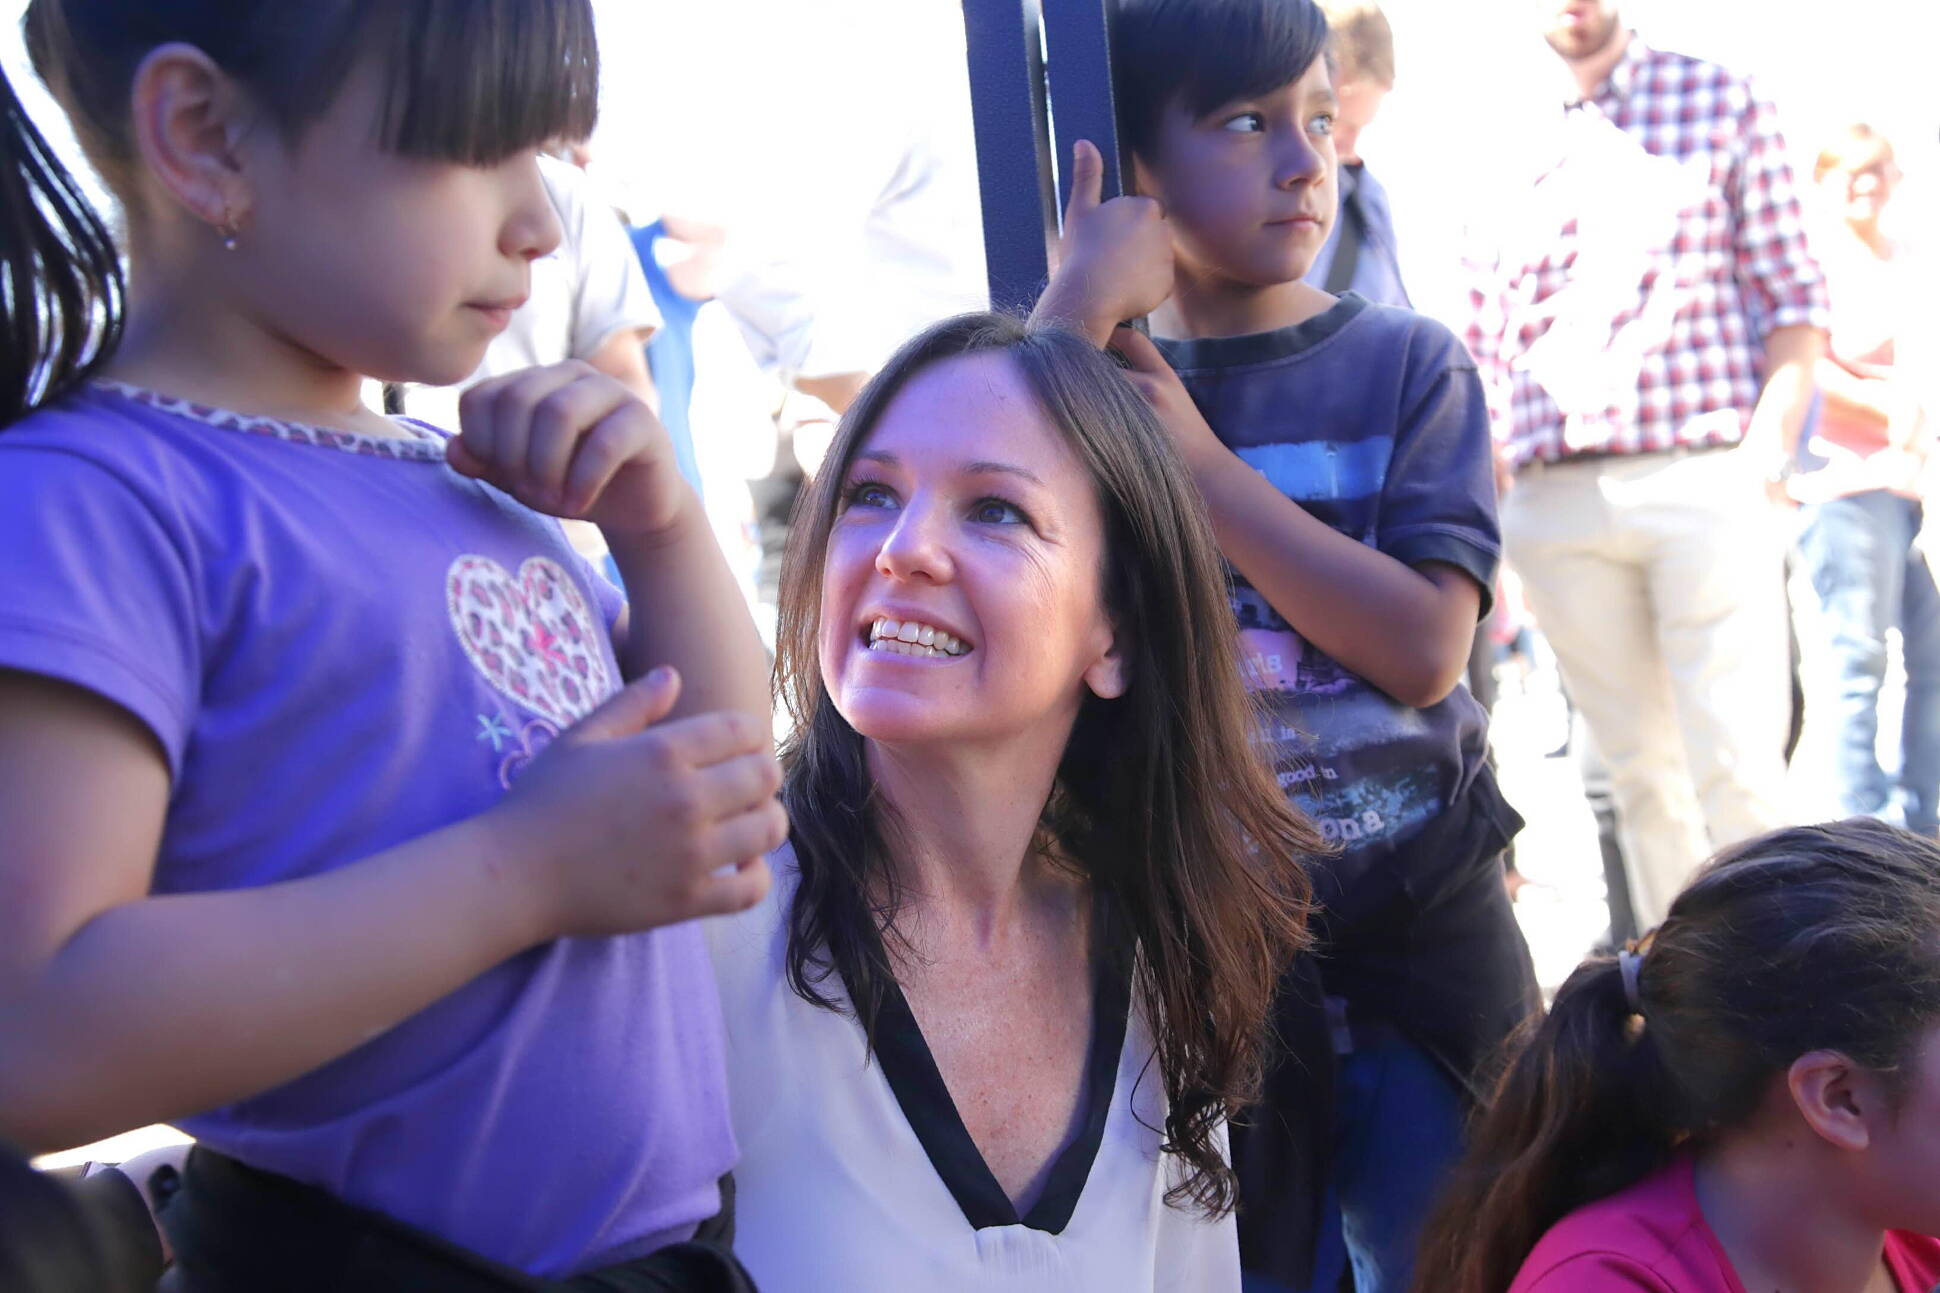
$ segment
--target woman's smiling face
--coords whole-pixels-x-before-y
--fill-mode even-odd
[[[894,397],[847,465],[824,562],[818,649],[823,680],[837,711],[862,735],[880,743],[1005,742],[1024,736],[1066,739],[1087,689],[1110,698],[1125,689],[1104,592],[1105,531],[1096,487],[1009,357],[993,351],[941,361],[913,376]]]

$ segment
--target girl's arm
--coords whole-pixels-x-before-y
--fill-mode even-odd
[[[1451,693],[1465,670],[1480,607],[1480,590],[1471,575],[1453,565],[1429,561],[1416,568],[1338,531],[1312,515],[1218,441],[1174,373],[1148,337],[1121,328],[1111,342],[1133,365],[1128,374],[1171,430],[1205,499],[1222,553],[1295,630],[1321,650],[1405,705],[1426,708]]]
[[[672,702],[678,683],[664,673],[623,690],[547,750],[503,802],[485,814],[323,874],[248,890],[149,896],[170,790],[169,773],[153,736],[130,715],[92,693],[34,676],[0,670],[0,819],[9,825],[0,856],[0,1134],[37,1153],[224,1104],[291,1080],[360,1045],[518,951],[558,935],[636,929],[749,906],[766,887],[759,866],[716,872],[771,848],[783,832],[765,726],[732,714],[654,725]]]
[[[745,601],[711,529],[699,498],[683,485],[687,499],[680,519],[664,534],[643,540],[608,529],[609,549],[624,581],[629,606],[618,627],[619,658],[624,676],[634,677],[664,663],[678,668],[685,683],[678,712],[697,713],[726,709],[758,716],[765,723],[770,712],[769,668],[765,650]]]
[[[149,898],[147,894],[169,795],[168,771],[153,738],[135,719],[104,700],[62,684],[12,674],[0,676],[0,819],[11,824],[0,880],[9,900],[0,904],[0,1131],[35,1152],[56,1149],[233,1100],[299,1075],[366,1040],[540,937],[533,906],[493,834],[467,822],[326,875],[260,889]]]

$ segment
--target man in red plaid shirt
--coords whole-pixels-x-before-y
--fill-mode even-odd
[[[1623,23],[1612,0],[1545,0],[1548,40],[1575,82],[1531,187],[1514,193],[1491,254],[1476,260],[1469,341],[1490,392],[1502,470],[1504,543],[1571,691],[1608,760],[1638,923],[1655,924],[1696,863],[1714,849],[1782,823],[1788,672],[1780,515],[1769,501],[1788,472],[1812,394],[1811,367],[1823,348],[1828,309],[1821,275],[1807,250],[1794,183],[1772,110],[1741,77],[1713,64],[1650,48]]]

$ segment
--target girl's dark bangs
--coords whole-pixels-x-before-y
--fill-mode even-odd
[[[383,145],[401,156],[487,166],[522,150],[557,141],[580,141],[591,134],[597,118],[598,52],[590,0],[418,0],[402,7],[385,39],[393,51],[380,129]]]

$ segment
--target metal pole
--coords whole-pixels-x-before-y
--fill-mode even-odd
[[[1123,177],[1129,170],[1129,159],[1121,148],[1113,89],[1110,56],[1111,0],[1048,0],[1045,21],[1051,119],[1056,138],[1055,163],[1059,180],[1057,210],[1059,220],[1070,196],[1070,164],[1074,142],[1085,138],[1098,147],[1104,164],[1102,197],[1109,199],[1124,192]]]
[[[1053,201],[1040,18],[1037,0],[963,0],[990,300],[994,308],[1029,309],[1048,277],[1049,247],[1056,234],[1056,207]]]

